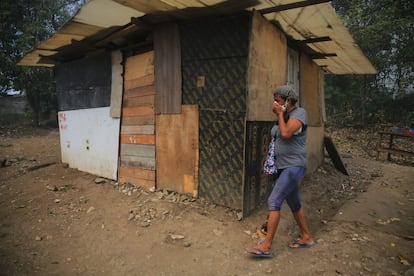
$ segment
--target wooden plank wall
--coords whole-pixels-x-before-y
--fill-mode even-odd
[[[155,187],[155,111],[154,107],[155,97],[154,56],[154,52],[150,51],[145,53],[130,57],[126,61],[125,66],[123,103],[121,125],[120,150],[120,157],[119,180],[122,184],[126,182],[143,187]]]

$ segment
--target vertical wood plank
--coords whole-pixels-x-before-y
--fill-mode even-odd
[[[123,67],[121,63],[122,61],[122,53],[119,51],[114,51],[112,54],[112,72],[111,93],[110,116],[114,118],[121,118],[122,96],[122,86],[123,88],[122,79]]]
[[[155,55],[154,59],[155,73],[155,77],[157,81],[155,85],[157,93],[156,96],[156,114],[177,114],[181,112],[182,86],[181,63],[181,51],[179,29],[177,25],[172,23],[166,23],[157,26],[154,31],[154,47]]]

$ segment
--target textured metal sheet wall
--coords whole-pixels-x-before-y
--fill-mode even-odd
[[[55,71],[56,83],[56,89],[58,108],[59,111],[77,110],[104,107],[110,106],[111,88],[111,69],[112,63],[111,54],[106,53],[90,58],[82,59],[62,64],[56,67]]]
[[[198,104],[200,108],[199,118],[200,128],[199,195],[216,203],[235,208],[242,209],[243,166],[244,136],[246,109],[246,79],[249,25],[249,17],[245,15],[199,22],[194,24],[181,26],[182,48],[183,61],[182,65],[183,75],[183,104]]]
[[[263,164],[266,157],[270,140],[270,131],[275,122],[247,122],[246,129],[246,145],[245,168],[245,179],[243,205],[243,215],[245,216],[249,215],[252,211],[266,202],[275,181],[275,178],[266,176],[263,172]]]

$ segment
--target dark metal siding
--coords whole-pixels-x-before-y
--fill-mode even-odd
[[[110,106],[111,80],[111,53],[107,53],[91,58],[83,59],[62,64],[57,66],[55,70],[56,78],[56,87],[58,106],[58,110],[62,111],[82,109],[104,107]]]
[[[181,33],[183,84],[183,104],[198,104],[200,108],[199,118],[200,128],[199,195],[216,203],[230,207],[241,209],[242,205],[244,133],[246,110],[246,76],[250,17],[246,15],[239,15],[230,17],[205,20],[181,26]],[[197,87],[197,79],[200,75],[205,78],[205,87]]]
[[[270,131],[275,122],[247,122],[246,129],[246,145],[245,168],[245,179],[243,205],[243,213],[245,216],[249,215],[252,211],[266,202],[275,181],[275,178],[264,175],[263,170],[263,164],[266,157],[270,140]]]

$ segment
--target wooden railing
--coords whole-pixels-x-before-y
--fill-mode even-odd
[[[387,152],[387,160],[391,161],[391,155],[400,155],[405,156],[414,157],[414,135],[410,134],[394,132],[388,132],[384,131],[382,132],[378,132],[379,136],[379,140],[377,144],[377,158],[378,160],[381,152]],[[400,140],[397,146],[396,140]]]

